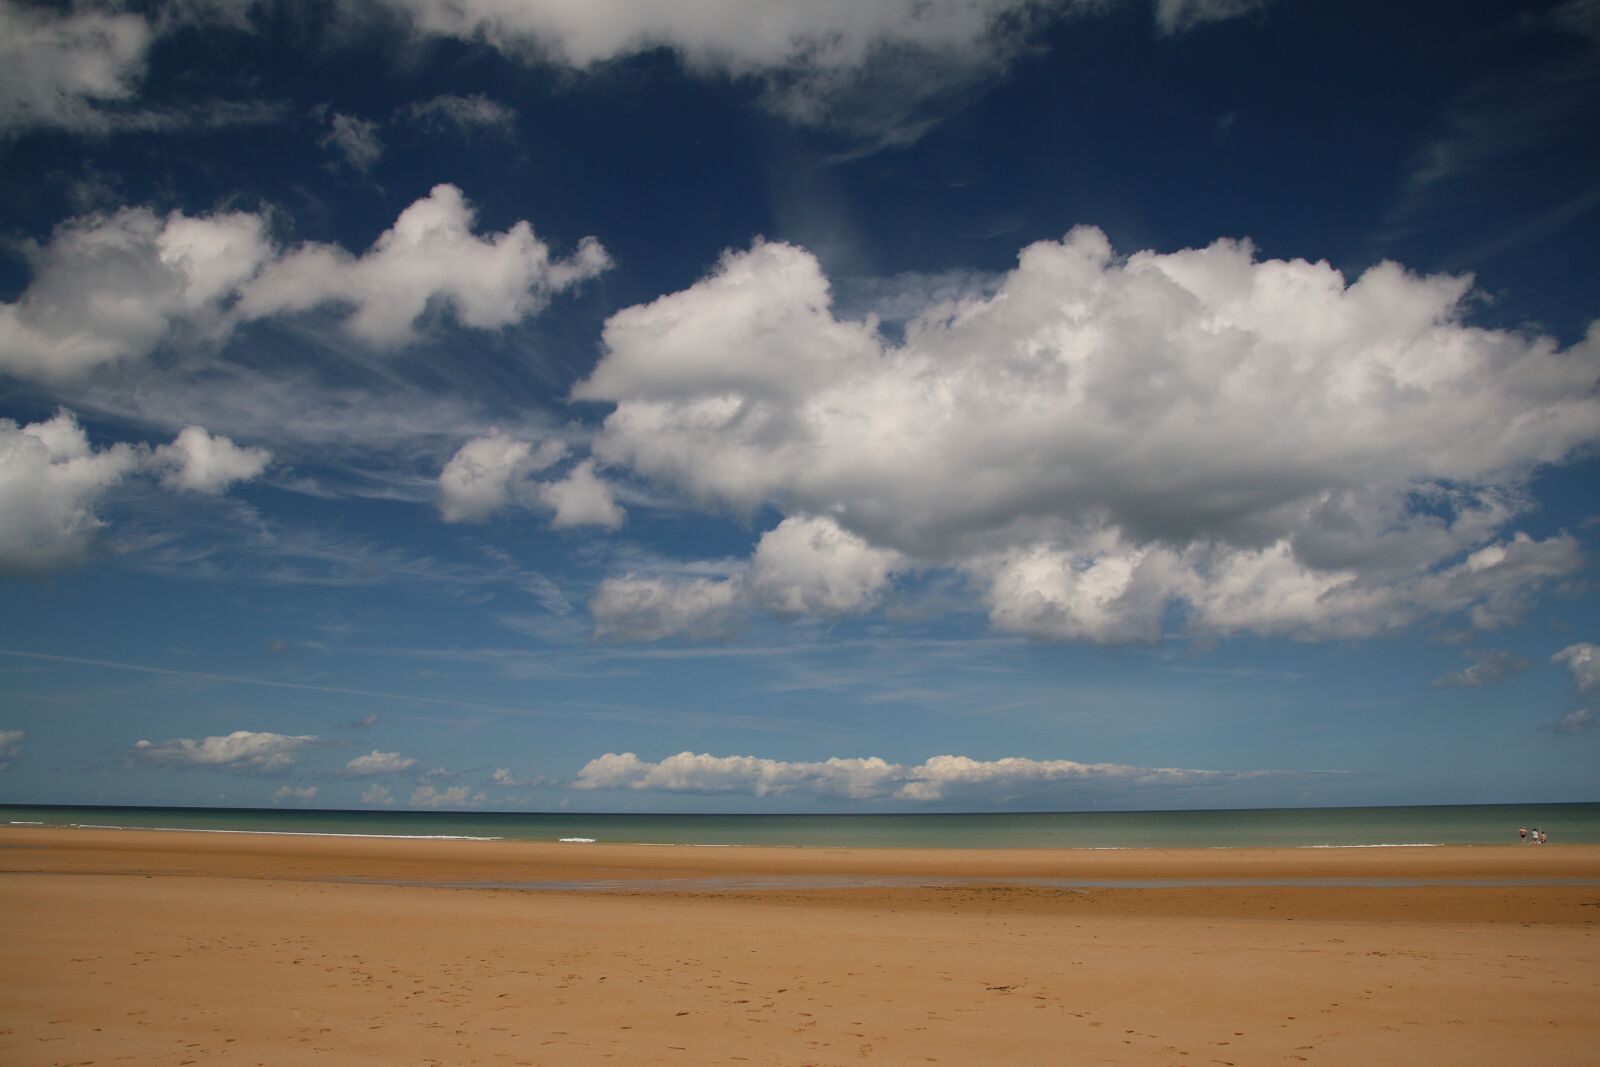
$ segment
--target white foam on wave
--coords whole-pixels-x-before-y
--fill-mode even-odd
[[[40,826],[45,825],[42,821],[11,820],[8,825],[19,826]]]
[[[597,839],[584,837],[565,837],[558,839],[560,843],[595,843]]]
[[[172,827],[130,826],[103,824],[84,824],[70,823],[68,827],[97,830],[146,830],[160,832],[177,832],[274,836],[290,836],[414,840],[449,840],[494,841],[504,839],[496,836],[450,835],[381,834],[344,833],[328,832],[260,830]]]
[[[756,847],[781,848],[794,848],[802,846],[784,845],[758,846],[740,844],[722,843],[676,842],[613,842],[631,847],[671,847],[739,848]],[[562,841],[576,841],[585,842],[594,840],[583,838],[563,838]],[[822,847],[836,847],[834,846],[818,846]]]
[[[1351,849],[1374,848],[1407,848],[1430,847],[1443,847],[1443,843],[1380,843],[1378,844],[1320,844],[1296,846],[1300,848],[1319,849]]]

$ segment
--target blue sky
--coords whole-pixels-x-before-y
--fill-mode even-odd
[[[1600,623],[1593,569],[1600,529],[1600,300],[1600,3],[1313,4],[1288,0],[992,0],[535,4],[431,0],[36,5],[0,3],[0,802],[688,811],[1081,809],[1595,800]]]

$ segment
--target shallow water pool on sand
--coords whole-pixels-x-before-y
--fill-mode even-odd
[[[1106,889],[1240,888],[1392,888],[1445,887],[1492,888],[1542,886],[1600,886],[1600,879],[1565,877],[1539,878],[1407,878],[1403,877],[1174,879],[1082,879],[1035,877],[997,878],[936,878],[909,876],[751,875],[704,877],[473,882],[347,878],[336,879],[342,883],[387,885],[400,887],[541,892],[588,892],[633,893],[687,892],[698,893],[886,888],[933,889],[987,886],[1044,888],[1079,891]]]

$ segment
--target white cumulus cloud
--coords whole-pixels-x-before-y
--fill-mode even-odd
[[[573,785],[581,789],[622,789],[704,794],[728,793],[757,796],[805,795],[834,798],[938,801],[953,793],[986,793],[993,797],[1029,787],[1066,782],[1121,782],[1147,786],[1193,784],[1255,777],[1267,772],[1241,772],[1142,767],[1129,765],[1011,757],[987,761],[952,755],[937,756],[915,765],[895,764],[879,758],[832,758],[823,761],[795,762],[748,756],[716,756],[685,751],[655,762],[643,760],[633,753],[608,753],[589,762],[580,771]]]
[[[214,495],[224,491],[237,482],[252,480],[264,471],[272,458],[269,450],[258,448],[242,448],[223,435],[211,435],[201,427],[191,425],[185,427],[171,444],[158,447],[154,453],[154,463],[163,470],[162,483],[166,488]]]
[[[422,808],[435,809],[453,807],[464,807],[470,804],[482,804],[486,799],[482,793],[472,794],[468,786],[453,786],[441,789],[429,784],[424,784],[413,790],[410,797],[409,803],[412,808]]]
[[[574,785],[583,789],[621,789],[697,793],[735,793],[759,796],[780,795],[795,792],[860,799],[887,795],[900,768],[875,757],[863,759],[833,759],[815,762],[788,762],[750,756],[716,756],[685,751],[656,762],[641,760],[635,753],[608,753],[587,763],[580,771]]]
[[[165,340],[177,337],[215,337],[223,331],[226,306],[245,282],[274,254],[263,217],[241,211],[192,217],[176,211],[162,218],[144,207],[72,219],[57,227],[48,245],[29,252],[34,276],[17,302],[0,305],[0,370],[47,380],[65,379],[106,363],[143,356]]]
[[[983,581],[991,621],[997,628],[1042,638],[1112,642],[1152,642],[1160,638],[1164,608],[1182,566],[1171,551],[1158,546],[1127,546],[1110,531],[1101,531],[1070,547],[1047,544],[1028,545],[993,556],[974,558],[967,569]]]
[[[626,514],[616,502],[613,487],[594,473],[594,460],[584,460],[574,466],[564,479],[538,486],[539,499],[553,511],[552,526],[559,528],[592,525],[614,529],[622,525]]]
[[[550,297],[608,269],[611,259],[596,239],[585,237],[572,258],[556,260],[525,220],[502,233],[481,237],[474,234],[475,212],[458,188],[443,183],[407,208],[369,250],[357,258],[337,246],[313,243],[298,247],[269,263],[241,293],[237,312],[247,318],[309,310],[334,303],[352,309],[343,326],[354,337],[378,347],[393,347],[413,340],[416,321],[431,307],[448,307],[463,326],[491,330],[509,325],[541,310]]]
[[[49,420],[21,426],[10,420],[0,418],[0,572],[28,573],[75,564],[90,552],[95,533],[105,524],[95,510],[106,493],[129,477],[144,471],[159,474],[164,487],[216,495],[235,482],[258,476],[271,458],[266,450],[240,448],[225,436],[212,436],[201,427],[187,427],[173,443],[153,449],[121,443],[96,450],[72,413],[62,410]]]
[[[705,0],[692,4],[656,4],[614,0],[582,4],[520,4],[489,0],[387,0],[418,32],[485,41],[511,57],[558,63],[584,70],[616,58],[666,47],[676,53],[687,70],[702,75],[750,78],[762,88],[769,107],[800,122],[900,128],[895,140],[912,139],[918,107],[1000,71],[1026,38],[1025,23],[1094,5],[1072,0],[1047,9],[1027,0],[816,0],[791,4],[778,0]]]
[[[905,782],[895,795],[916,800],[940,800],[949,792],[978,789],[1011,790],[1030,785],[1071,781],[1124,782],[1144,786],[1193,784],[1256,777],[1262,772],[1236,772],[1174,768],[1146,767],[1108,763],[1085,763],[1069,760],[1039,760],[1021,757],[1010,757],[989,761],[976,760],[963,756],[945,755],[931,758],[907,771]]]
[[[805,63],[821,66],[860,66],[883,43],[896,41],[928,47],[978,48],[998,18],[1027,6],[1026,0],[819,0],[801,5],[775,0],[709,0],[693,4],[662,5],[613,0],[578,5],[509,3],[491,0],[389,0],[393,6],[414,15],[416,25],[426,32],[481,39],[514,54],[537,54],[578,66],[587,66],[625,54],[663,47],[680,50],[691,62],[715,68],[745,70]]]
[[[294,801],[305,803],[315,799],[319,791],[319,786],[311,785],[312,786],[296,787],[284,786],[274,791],[271,798],[273,803],[280,803],[286,801]]]
[[[690,566],[676,571],[604,579],[589,604],[595,636],[624,641],[653,641],[675,636],[701,640],[727,638],[741,628],[753,608],[761,607],[781,615],[834,617],[872,610],[890,586],[892,574],[906,563],[898,552],[876,548],[825,517],[790,517],[761,537],[749,562]]]
[[[629,641],[652,641],[679,635],[697,639],[717,639],[731,636],[744,622],[746,595],[743,582],[737,578],[637,576],[631,575],[603,580],[589,604],[596,636]]]
[[[160,742],[139,740],[131,751],[132,757],[142,762],[177,766],[204,767],[261,773],[280,772],[294,765],[305,748],[319,743],[319,738],[308,735],[286,735],[270,732],[256,732],[240,730],[227,735],[213,736],[198,739],[178,738]]]
[[[536,443],[522,440],[496,429],[466,442],[446,464],[438,478],[440,515],[448,522],[470,522],[483,521],[511,504],[524,502],[537,491],[529,485],[530,476],[558,462],[566,452],[565,444],[552,438]]]
[[[1560,463],[1600,438],[1600,326],[1565,351],[1548,337],[1477,327],[1466,322],[1470,276],[1420,276],[1385,262],[1350,280],[1324,262],[1258,259],[1248,242],[1221,240],[1205,248],[1118,256],[1100,230],[1079,227],[1062,240],[1034,243],[995,287],[930,304],[892,341],[873,322],[835,316],[828,279],[810,252],[766,241],[726,255],[709,276],[687,289],[617,313],[604,326],[604,356],[573,396],[615,404],[591,448],[599,461],[637,473],[706,506],[744,513],[775,506],[796,522],[827,521],[888,573],[905,566],[953,568],[970,579],[998,628],[1069,641],[1155,641],[1174,609],[1193,632],[1354,638],[1408,625],[1427,615],[1461,612],[1485,630],[1516,619],[1533,591],[1584,565],[1578,541],[1562,533],[1537,542],[1511,528],[1528,503],[1528,475],[1541,464]],[[794,584],[768,601],[813,612],[851,601],[839,588],[819,599]],[[620,601],[652,604],[667,591],[632,583],[603,602],[613,617]],[[873,566],[854,588],[865,602],[881,588]],[[769,560],[800,531],[770,531]]]
[[[522,3],[511,0],[380,0],[416,33],[485,42],[513,59],[587,70],[615,59],[663,48],[673,51],[693,75],[745,79],[759,88],[768,107],[794,120],[872,134],[883,143],[907,143],[938,122],[940,104],[1001,75],[1010,61],[1031,46],[1037,29],[1062,19],[1110,10],[1115,0],[808,0],[706,0],[674,4],[614,0],[586,3]],[[64,14],[0,0],[0,131],[46,125],[94,132],[117,127],[166,128],[205,120],[203,115],[125,113],[136,97],[155,27],[136,14],[82,10]],[[446,94],[409,108],[414,121],[507,129],[504,106],[480,96]],[[1253,10],[1266,0],[1157,0],[1156,26],[1168,33]],[[335,113],[324,141],[362,171],[381,153],[373,122]],[[182,2],[163,11],[163,24],[226,22],[246,30],[239,6]]]
[[[392,805],[396,802],[391,791],[383,785],[375,784],[362,791],[361,800],[364,804],[374,805]]]
[[[418,761],[414,758],[404,756],[397,752],[385,752],[374,749],[371,753],[353,758],[347,762],[345,770],[348,774],[362,776],[398,773],[411,769]]]
[[[94,534],[103,525],[94,508],[103,494],[140,466],[139,452],[124,443],[96,451],[72,414],[63,411],[47,421],[20,426],[10,420],[0,419],[0,572],[37,572],[77,562],[89,552]]]
[[[943,104],[1001,76],[1012,59],[1029,48],[1042,28],[1073,17],[1093,15],[1117,7],[1117,0],[859,0],[697,0],[693,3],[658,3],[623,0],[553,4],[516,3],[505,0],[384,0],[415,32],[485,42],[515,60],[557,64],[585,71],[619,58],[660,49],[672,50],[687,71],[702,77],[732,77],[758,86],[767,107],[799,123],[840,128],[888,144],[911,142],[938,122]],[[1247,12],[1266,0],[1158,0],[1155,22],[1163,34]]]
[[[1565,665],[1571,673],[1574,687],[1579,693],[1586,693],[1600,687],[1600,646],[1589,643],[1576,643],[1561,650],[1552,657],[1552,662]]]
[[[756,598],[777,612],[801,615],[839,615],[863,611],[873,606],[890,584],[890,574],[901,565],[899,553],[876,548],[827,517],[789,517],[761,537],[753,554],[751,581]]]
[[[507,788],[523,788],[541,785],[542,779],[537,777],[531,778],[520,778],[509,768],[496,768],[491,777],[491,781],[495,785]]]
[[[540,311],[552,297],[607,269],[610,257],[594,238],[583,238],[573,256],[558,260],[524,220],[497,234],[474,234],[475,211],[457,187],[442,184],[404,210],[372,247],[358,256],[332,244],[310,243],[283,250],[269,239],[265,214],[233,212],[194,216],[175,211],[163,217],[142,206],[72,219],[58,226],[47,245],[29,249],[33,278],[16,302],[0,304],[0,371],[43,380],[71,379],[107,363],[143,357],[163,343],[221,341],[238,322],[332,306],[343,311],[342,327],[360,341],[382,349],[414,340],[419,318],[448,309],[463,327],[496,330]]]

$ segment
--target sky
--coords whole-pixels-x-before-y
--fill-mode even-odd
[[[1152,809],[1600,800],[1600,457],[1600,2],[1209,0],[587,0],[258,0],[0,3],[0,802],[524,811],[788,812]]]

